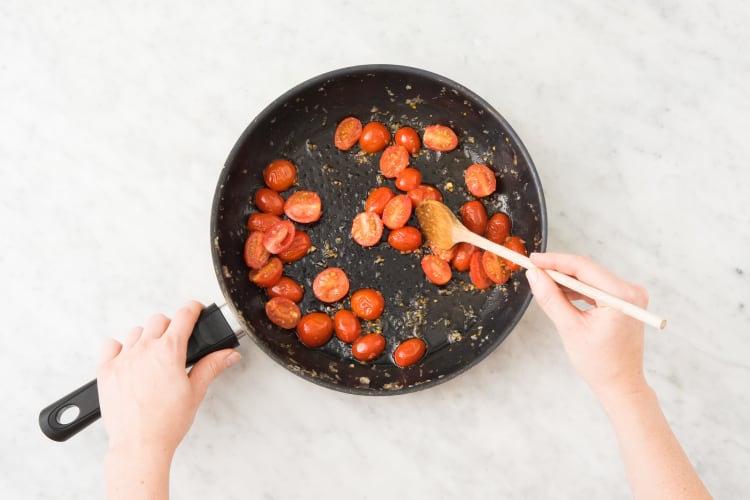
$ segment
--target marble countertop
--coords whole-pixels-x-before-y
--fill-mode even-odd
[[[417,66],[459,81],[489,101],[515,127],[534,159],[545,190],[549,220],[548,249],[588,255],[650,289],[651,308],[670,319],[664,333],[648,332],[645,365],[669,421],[705,483],[717,498],[738,498],[750,491],[750,321],[747,310],[750,297],[750,140],[750,12],[742,2],[633,2],[606,5],[594,1],[484,2],[433,1],[417,9],[404,2],[327,2],[325,8],[311,8],[308,2],[166,2],[4,2],[0,9],[0,266],[4,326],[0,341],[0,376],[3,398],[0,498],[102,498],[105,434],[100,422],[63,444],[47,440],[36,426],[39,409],[95,375],[100,344],[161,311],[169,314],[190,297],[207,303],[222,300],[211,263],[209,235],[210,205],[221,165],[242,129],[275,97],[305,79],[336,68],[373,62]],[[383,398],[353,396],[318,387],[282,369],[249,341],[242,344],[243,360],[213,385],[174,463],[172,481],[173,498],[351,499],[355,498],[626,498],[630,495],[613,433],[593,396],[573,372],[550,323],[534,303],[509,338],[482,363],[452,381],[411,395]]]

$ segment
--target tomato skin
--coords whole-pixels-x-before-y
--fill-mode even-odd
[[[485,197],[495,192],[496,188],[496,178],[494,173],[488,166],[481,164],[473,164],[467,168],[464,175],[468,191],[474,196],[479,197]]]
[[[394,178],[406,168],[409,164],[409,152],[402,146],[397,144],[389,146],[383,151],[379,163],[380,172],[387,178]]]
[[[437,285],[443,285],[449,282],[452,277],[452,272],[450,266],[447,261],[441,259],[435,255],[426,255],[422,257],[421,266],[424,273],[428,280]]]
[[[528,255],[526,248],[525,243],[520,237],[516,236],[510,236],[505,240],[504,246],[510,249],[519,254],[526,256]],[[512,262],[505,260],[506,266],[509,271],[513,272],[521,269],[521,266]]]
[[[373,212],[379,215],[381,215],[386,205],[395,195],[395,194],[391,188],[386,186],[382,186],[374,189],[369,193],[365,203],[365,212]]]
[[[362,212],[354,218],[352,226],[351,235],[354,240],[360,245],[364,247],[370,247],[379,243],[383,233],[383,223],[379,215],[373,212]]]
[[[286,201],[283,208],[283,211],[289,219],[299,223],[311,223],[319,220],[322,214],[321,204],[321,200],[318,194],[312,191],[301,190],[292,194]]]
[[[472,254],[470,262],[470,267],[469,269],[471,281],[475,287],[480,290],[485,289],[492,285],[493,283],[487,275],[483,267],[481,258],[483,253],[478,251]]]
[[[428,246],[432,254],[436,256],[442,260],[446,262],[451,262],[455,258],[457,250],[457,245],[452,246],[450,249],[443,249],[438,247],[431,242],[428,241]]]
[[[382,353],[386,344],[386,340],[381,334],[375,333],[371,333],[360,337],[352,344],[352,354],[355,359],[364,362],[369,362],[379,357]]]
[[[485,237],[491,241],[503,245],[510,233],[511,224],[509,217],[503,213],[496,213],[490,217],[485,233]]]
[[[421,201],[432,200],[443,202],[443,198],[442,193],[438,189],[433,186],[425,184],[423,184],[407,192],[407,194],[412,202],[413,207],[416,208]]]
[[[332,337],[333,329],[333,323],[331,319],[327,314],[320,312],[311,312],[301,317],[296,327],[297,334],[301,342],[308,347],[319,347],[325,344]]]
[[[301,317],[301,313],[299,308],[295,302],[283,297],[273,297],[266,303],[265,307],[266,315],[273,324],[285,329],[292,329],[296,327]]]
[[[277,254],[287,249],[292,245],[294,236],[296,231],[294,225],[290,221],[282,220],[267,230],[264,234],[263,245],[271,254]]]
[[[394,137],[394,142],[404,147],[409,153],[413,155],[417,153],[421,146],[421,141],[417,132],[411,127],[406,126],[400,128],[396,133]]]
[[[393,230],[389,233],[387,241],[394,249],[403,252],[410,252],[419,248],[422,244],[422,236],[420,230],[412,226],[405,226]]]
[[[379,122],[369,122],[364,127],[358,141],[361,149],[368,153],[376,153],[383,150],[391,141],[391,135],[386,126]]]
[[[263,233],[256,231],[252,231],[246,240],[243,254],[246,265],[252,269],[260,269],[270,259],[270,254],[263,244],[264,238]]]
[[[334,138],[334,146],[340,150],[346,151],[352,148],[359,140],[363,130],[363,127],[361,121],[355,117],[347,117],[339,123],[335,131]]]
[[[397,195],[388,202],[384,209],[382,217],[383,224],[390,229],[396,229],[404,226],[408,221],[412,213],[412,202],[408,195]]]
[[[432,125],[425,128],[423,136],[423,144],[429,149],[436,151],[446,152],[451,151],[457,147],[458,143],[458,137],[452,129],[446,126],[440,125]]]
[[[264,213],[253,213],[248,218],[247,227],[248,231],[257,231],[264,232],[277,223],[281,221],[281,218],[275,215],[268,213]]]
[[[453,267],[458,271],[463,272],[469,270],[471,257],[478,249],[473,244],[462,242],[456,245],[456,252],[454,257],[452,260]]]
[[[424,355],[426,351],[426,345],[423,340],[416,338],[410,338],[400,343],[394,352],[394,362],[397,366],[404,367],[412,365],[420,360]]]
[[[327,303],[335,302],[345,297],[349,290],[350,283],[348,278],[343,270],[337,267],[333,267],[322,270],[316,277],[313,282],[313,290],[314,294],[318,300]]]
[[[273,161],[267,165],[263,172],[264,182],[269,188],[277,192],[281,192],[290,188],[297,179],[297,168],[291,161],[284,159],[279,159]]]
[[[255,192],[254,203],[261,212],[268,213],[278,216],[282,215],[284,212],[284,200],[280,194],[268,188],[260,188]]]
[[[418,187],[422,181],[422,175],[420,171],[412,167],[407,167],[398,174],[395,181],[395,187],[402,191],[407,192]]]
[[[286,276],[282,276],[279,281],[270,287],[266,288],[266,293],[270,298],[281,297],[291,300],[293,302],[298,303],[302,300],[304,293],[302,286],[293,279]]]
[[[485,232],[488,220],[487,213],[483,204],[479,200],[475,200],[464,203],[461,207],[460,211],[462,222],[468,229],[477,234],[483,235]]]
[[[281,277],[283,270],[283,265],[280,259],[276,257],[271,257],[262,267],[249,273],[249,279],[257,285],[263,288],[271,287],[277,283]]]
[[[502,284],[508,281],[511,275],[511,271],[507,268],[505,259],[498,256],[491,252],[486,251],[482,253],[482,266],[488,278],[496,284]]]
[[[351,297],[351,309],[356,316],[365,320],[375,320],[381,315],[384,309],[385,303],[383,296],[376,289],[366,288],[355,291]]]
[[[340,340],[346,343],[350,343],[357,339],[361,334],[361,325],[359,319],[350,311],[345,309],[341,309],[334,314],[333,321],[334,332]]]
[[[300,230],[296,230],[290,246],[285,250],[280,252],[278,256],[283,263],[291,263],[299,260],[307,254],[311,246],[311,240],[307,232]]]

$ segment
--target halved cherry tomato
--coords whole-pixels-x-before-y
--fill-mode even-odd
[[[297,303],[302,300],[304,293],[302,286],[292,279],[286,276],[282,276],[277,283],[270,287],[266,288],[266,292],[270,298],[279,297],[283,297]]]
[[[407,194],[412,202],[413,207],[416,208],[421,201],[428,200],[443,201],[443,197],[440,191],[432,185],[423,184],[407,192]]]
[[[486,238],[494,242],[502,245],[509,235],[511,226],[509,217],[503,213],[497,213],[491,216],[487,224],[485,235]]]
[[[528,255],[526,250],[525,243],[520,237],[516,236],[510,236],[505,240],[504,246],[514,251],[515,252],[525,256]],[[513,272],[522,268],[519,265],[506,260],[506,265],[509,271]]]
[[[395,364],[401,367],[409,366],[420,360],[426,352],[426,345],[423,340],[416,338],[410,338],[400,343],[394,352],[394,360]]]
[[[386,178],[394,178],[406,168],[409,164],[409,154],[405,147],[396,144],[387,147],[383,152],[379,163],[380,171]]]
[[[336,302],[346,296],[349,290],[349,280],[345,273],[341,268],[336,267],[333,267],[322,270],[315,278],[313,284],[313,290],[314,294],[320,301],[328,303]]]
[[[413,128],[406,126],[401,128],[395,133],[394,142],[404,147],[411,154],[416,154],[419,150],[421,146],[421,142],[418,134]]]
[[[351,233],[353,239],[362,246],[367,247],[373,246],[379,243],[383,232],[383,223],[379,215],[373,212],[362,212],[355,217],[353,221]]]
[[[480,290],[485,289],[492,285],[493,283],[487,275],[483,267],[481,259],[482,252],[478,251],[472,254],[470,262],[470,267],[469,269],[471,281],[476,288]]]
[[[351,308],[354,314],[363,319],[368,320],[375,320],[381,315],[384,309],[385,303],[383,296],[376,289],[366,288],[355,291],[351,297]]]
[[[477,234],[482,235],[484,234],[488,220],[487,213],[483,204],[479,200],[475,200],[464,203],[461,207],[460,211],[462,222],[468,229]]]
[[[496,188],[496,178],[494,173],[488,166],[481,164],[473,164],[465,170],[465,181],[469,192],[476,197],[485,197],[495,192]]]
[[[299,223],[311,223],[320,219],[322,211],[321,208],[321,200],[318,194],[312,191],[301,190],[292,194],[286,201],[283,208],[283,212],[292,220]]]
[[[391,135],[386,126],[379,122],[370,122],[365,125],[359,138],[359,144],[361,149],[368,153],[375,153],[383,150],[391,141]]]
[[[345,309],[341,309],[334,314],[333,321],[333,325],[336,336],[343,342],[350,343],[357,339],[361,333],[361,325],[359,319],[350,311]]]
[[[436,256],[442,260],[446,262],[451,262],[454,258],[456,254],[457,250],[457,245],[452,246],[450,249],[443,249],[438,247],[432,242],[428,240],[428,246],[432,254]]]
[[[351,149],[359,140],[363,130],[363,127],[361,121],[355,117],[347,117],[338,124],[334,136],[334,144],[336,148],[345,151]]]
[[[454,257],[452,260],[453,267],[458,271],[464,272],[469,270],[471,257],[477,250],[477,247],[469,243],[462,242],[455,246],[456,252]]]
[[[421,264],[422,269],[427,278],[433,283],[439,285],[444,285],[452,278],[452,272],[449,264],[435,255],[426,255],[422,257]]]
[[[365,212],[373,212],[379,215],[381,215],[386,205],[395,195],[392,189],[386,186],[382,186],[374,189],[369,193],[365,203]]]
[[[281,221],[281,218],[275,215],[268,213],[253,213],[248,218],[247,229],[250,231],[257,231],[264,232],[276,223]]]
[[[267,230],[264,234],[263,245],[271,254],[277,254],[286,250],[292,245],[295,232],[294,224],[287,220],[282,220]]]
[[[402,227],[407,223],[412,213],[412,206],[411,199],[406,195],[397,195],[388,202],[384,209],[382,217],[383,224],[390,229],[394,229]]]
[[[259,286],[264,288],[272,286],[278,282],[281,277],[283,269],[283,265],[279,258],[275,257],[271,257],[260,269],[254,270],[249,273],[249,279]]]
[[[456,148],[458,144],[458,138],[454,131],[449,127],[441,125],[432,125],[425,128],[423,136],[423,142],[426,147],[432,150],[444,152],[450,151]]]
[[[409,252],[415,250],[421,246],[422,242],[422,236],[420,230],[412,226],[406,226],[392,230],[389,234],[387,241],[393,248],[402,252]]]
[[[313,312],[302,316],[298,323],[296,328],[299,339],[305,345],[309,347],[319,347],[326,343],[332,337],[333,329],[333,323],[331,319],[327,314],[320,312]]]
[[[263,175],[265,183],[270,189],[279,192],[287,190],[293,185],[297,178],[297,167],[290,161],[285,159],[273,160],[264,170]]]
[[[298,261],[307,254],[311,246],[311,240],[307,232],[300,230],[296,230],[290,246],[285,250],[279,253],[278,256],[282,262],[287,263]]]
[[[270,253],[266,249],[263,244],[263,233],[256,231],[252,231],[246,240],[243,254],[246,265],[252,269],[260,269],[267,262],[270,257]]]
[[[498,256],[491,252],[485,251],[482,255],[482,266],[488,278],[495,283],[500,284],[507,282],[511,274],[505,263],[505,259]]]
[[[401,171],[397,176],[395,182],[395,187],[402,191],[407,192],[418,187],[422,181],[422,175],[420,171],[414,168],[408,167]]]
[[[352,344],[352,354],[354,358],[360,361],[365,362],[371,361],[379,357],[382,353],[385,347],[386,343],[385,337],[377,333],[371,333],[360,337]]]
[[[301,317],[301,311],[295,302],[283,297],[274,297],[269,300],[265,306],[266,315],[273,324],[285,329],[292,329],[296,327]]]
[[[284,214],[284,200],[280,194],[268,188],[261,188],[256,191],[254,199],[255,204],[261,212],[268,213],[278,216]]]

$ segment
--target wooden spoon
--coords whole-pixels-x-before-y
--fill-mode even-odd
[[[416,212],[421,228],[427,239],[440,248],[448,249],[460,242],[466,242],[491,252],[526,269],[537,268],[529,258],[472,232],[462,224],[445,204],[433,200],[426,200],[417,205]],[[544,270],[554,281],[580,294],[588,297],[600,304],[606,305],[658,329],[663,329],[666,325],[666,320],[648,311],[633,304],[613,296],[601,290],[586,284],[570,276],[555,270]]]

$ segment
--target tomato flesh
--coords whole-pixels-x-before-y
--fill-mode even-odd
[[[470,278],[475,288],[481,290],[490,287],[493,283],[487,275],[482,264],[481,257],[483,253],[478,251],[473,253],[471,257],[469,270],[470,274]]]
[[[346,151],[352,148],[359,140],[363,130],[363,127],[361,121],[355,117],[347,117],[339,123],[335,131],[334,138],[334,143],[335,147],[343,151]]]
[[[301,190],[292,194],[286,201],[283,208],[283,212],[292,220],[299,223],[311,223],[319,220],[322,214],[321,204],[321,200],[318,194],[312,191]]]
[[[284,220],[277,223],[266,231],[264,234],[263,243],[264,247],[272,254],[277,254],[288,249],[292,245],[295,233],[295,226],[289,221]]]
[[[362,212],[355,217],[353,221],[351,233],[353,239],[362,246],[366,247],[370,247],[379,243],[383,232],[383,222],[378,214],[371,212]]]
[[[437,285],[443,285],[449,282],[452,276],[452,272],[450,266],[447,261],[441,259],[435,255],[426,255],[422,257],[421,266],[424,273],[428,280]]]
[[[247,227],[248,231],[257,231],[264,232],[277,223],[281,221],[281,218],[275,215],[268,213],[253,213],[248,218]]]
[[[252,269],[259,269],[270,259],[270,254],[263,244],[264,238],[264,233],[257,231],[252,231],[246,240],[244,247],[244,254],[243,254],[246,265]]]
[[[508,281],[511,274],[505,263],[505,259],[498,256],[491,252],[485,251],[482,255],[482,266],[488,278],[496,284],[502,284]]]
[[[301,317],[301,313],[299,308],[295,302],[283,297],[273,297],[266,303],[265,307],[266,315],[273,324],[285,329],[292,329],[296,327]]]
[[[440,125],[432,125],[425,128],[423,136],[423,144],[429,149],[442,152],[446,152],[451,151],[457,147],[458,143],[458,137],[452,129],[446,126]]]
[[[495,192],[496,188],[496,178],[494,173],[488,166],[481,164],[473,164],[466,169],[465,174],[465,180],[468,190],[473,196],[480,197],[485,197]]]
[[[406,195],[397,195],[388,202],[384,209],[382,217],[383,224],[390,229],[396,229],[404,226],[408,221],[412,213],[412,203],[410,198]]]
[[[278,255],[282,262],[287,263],[298,261],[307,254],[311,246],[311,240],[307,232],[300,230],[296,230],[293,237],[291,244],[286,250],[281,251]]]
[[[382,153],[379,164],[380,172],[387,178],[396,178],[409,164],[409,153],[403,146],[396,144],[387,147]]]
[[[342,268],[332,267],[324,270],[319,273],[314,280],[313,285],[313,291],[315,296],[322,302],[331,303],[340,300],[345,297],[349,290],[349,280]]]
[[[270,298],[281,297],[288,299],[296,303],[300,302],[302,300],[304,293],[302,286],[294,280],[286,276],[282,276],[277,283],[270,287],[266,288],[266,292]]]
[[[520,237],[516,236],[510,236],[505,240],[504,246],[522,255],[527,256],[527,252],[526,248],[525,243]],[[513,272],[521,269],[521,266],[512,262],[506,260],[505,262],[507,267],[509,271]]]
[[[278,282],[282,275],[283,269],[283,265],[280,259],[276,257],[271,257],[262,267],[249,273],[249,279],[259,286],[264,288],[272,286]]]
[[[421,201],[432,200],[443,202],[443,198],[442,193],[438,189],[433,186],[425,184],[423,184],[407,192],[407,194],[412,202],[413,207],[416,208]]]

